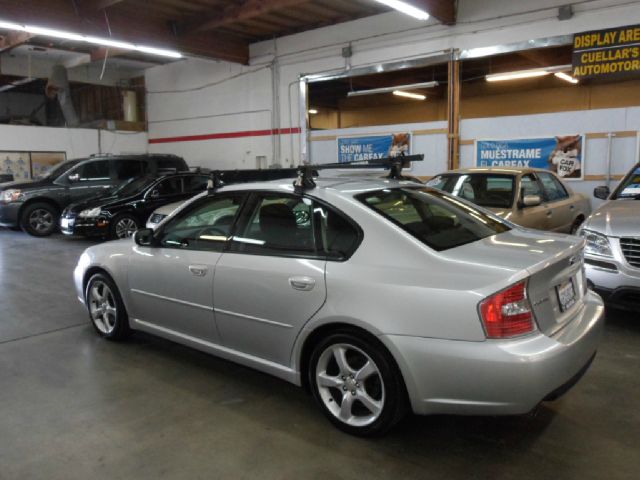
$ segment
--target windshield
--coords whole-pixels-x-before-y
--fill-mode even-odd
[[[70,160],[59,164],[53,165],[43,170],[40,174],[35,176],[34,179],[41,180],[47,178],[56,178],[63,174],[71,168],[79,163],[83,159],[77,159],[75,160]]]
[[[127,197],[135,194],[139,192],[146,187],[155,181],[155,178],[151,177],[140,177],[136,178],[133,178],[126,181],[113,189],[111,192],[112,195],[120,197]]]
[[[504,174],[472,173],[474,174],[452,174],[440,175],[435,177],[426,184],[429,186],[440,189],[459,197],[463,198],[483,207],[492,208],[511,208],[514,200],[515,182],[515,176]]]
[[[640,164],[633,169],[617,190],[615,198],[618,199],[631,198],[636,199],[640,199]]]
[[[441,251],[467,244],[491,236],[511,230],[508,225],[440,191],[428,188],[398,188],[381,190],[358,195],[356,198],[375,211],[399,226],[434,250]]]

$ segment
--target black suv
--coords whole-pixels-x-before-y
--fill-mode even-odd
[[[137,229],[144,226],[146,221],[154,210],[168,204],[188,199],[206,190],[210,176],[199,173],[179,173],[159,177],[147,176],[132,179],[114,190],[102,196],[89,199],[85,201],[69,205],[62,213],[60,224],[62,233],[69,235],[93,236],[114,239],[131,237]]]
[[[61,211],[69,204],[102,194],[129,179],[146,175],[158,175],[164,172],[189,171],[185,159],[172,155],[161,155],[149,154],[143,155],[94,156],[89,158],[70,160],[56,166],[40,177],[28,182],[15,182],[3,184],[0,191],[0,226],[19,228],[34,236],[48,236],[57,228]]]

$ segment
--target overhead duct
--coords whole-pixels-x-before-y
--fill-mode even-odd
[[[66,68],[62,65],[55,65],[48,80],[45,91],[47,97],[52,99],[57,98],[60,105],[67,127],[76,127],[79,123],[78,117],[72,102],[71,93]]]

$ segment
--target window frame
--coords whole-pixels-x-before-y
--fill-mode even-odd
[[[557,177],[554,173],[550,171],[544,172],[537,172],[536,175],[542,187],[546,203],[553,203],[565,200],[570,198],[569,192],[561,181]],[[548,175],[555,184],[560,186],[565,195],[563,197],[551,200],[547,192],[547,189],[542,179],[543,175]]]

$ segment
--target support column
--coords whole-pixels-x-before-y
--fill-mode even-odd
[[[455,51],[452,51],[448,66],[448,165],[449,170],[459,168],[460,160],[459,154],[460,138],[459,134],[460,130],[460,68],[460,62],[456,58]]]

